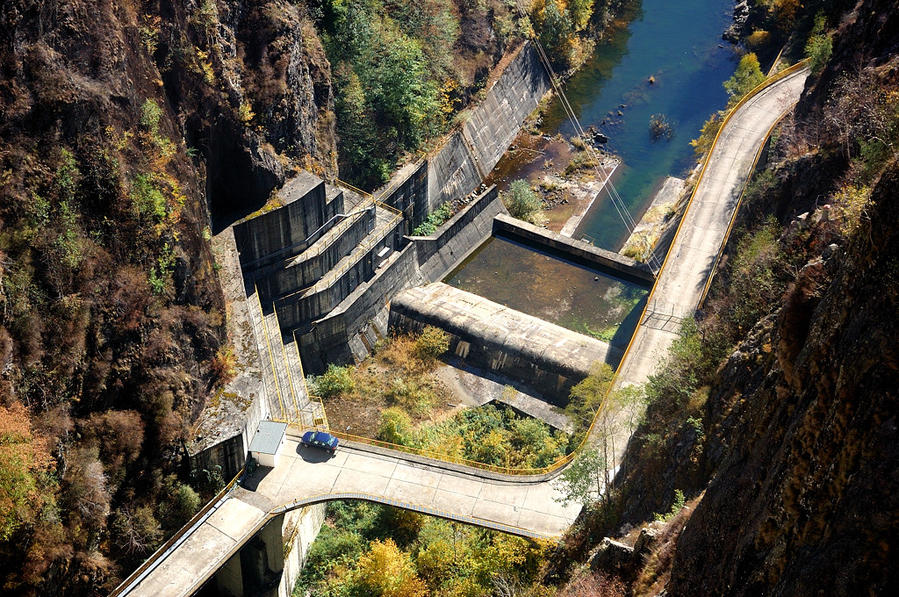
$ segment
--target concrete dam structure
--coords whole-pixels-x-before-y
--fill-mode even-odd
[[[414,281],[414,276],[394,276],[384,284],[371,284],[380,272],[392,270],[397,263],[408,261],[408,255],[402,250],[409,244],[403,237],[405,221],[397,211],[352,191],[328,184],[309,173],[303,172],[287,183],[279,194],[281,207],[252,217],[233,226],[247,291],[256,290],[264,310],[271,307],[276,315],[279,333],[290,343],[296,340],[305,369],[320,372],[328,361],[347,360],[349,338],[345,329],[332,329],[326,336],[316,332],[316,323],[338,309],[345,312],[361,299],[359,289],[363,287],[389,299],[394,287]],[[367,308],[363,314],[373,318],[375,313]]]
[[[191,595],[235,557],[240,558],[240,577],[236,568],[221,573],[241,582],[217,578],[210,582],[226,582],[239,594],[261,594],[243,591],[244,579],[276,582],[270,575],[289,568],[284,557],[284,521],[277,518],[283,514],[333,499],[364,499],[528,536],[559,536],[576,517],[577,505],[561,509],[552,479],[561,469],[534,476],[504,474],[427,459],[413,454],[369,446],[346,446],[331,461],[309,454],[288,438],[277,465],[258,478],[252,476],[226,489],[115,590],[112,595]],[[632,342],[622,359],[616,385],[642,383],[658,370],[660,353],[676,338],[676,331],[655,325],[656,305],[674,304],[671,315],[688,316],[696,310],[728,233],[755,158],[775,123],[798,99],[809,71],[799,65],[780,74],[759,91],[743,99],[724,122],[704,168]],[[289,594],[283,581],[268,594]],[[243,546],[254,543],[255,554],[244,557]],[[273,520],[278,532],[264,529]],[[409,246],[395,253],[408,254]],[[622,450],[626,441],[614,442]]]
[[[447,140],[440,149],[418,162],[401,169],[383,189],[382,201],[404,213],[413,229],[424,221],[427,215],[445,202],[464,197],[475,191],[498,162],[518,133],[524,120],[537,106],[543,96],[551,90],[550,79],[532,43],[528,41],[521,46],[488,90],[484,100],[467,114],[467,119]]]

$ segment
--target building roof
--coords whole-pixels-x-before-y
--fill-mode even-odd
[[[266,420],[260,422],[257,430],[250,444],[249,451],[252,452],[266,454],[276,454],[286,431],[287,424]]]

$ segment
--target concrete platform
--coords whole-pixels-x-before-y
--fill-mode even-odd
[[[439,282],[402,291],[391,302],[390,328],[410,331],[432,325],[446,331],[451,336],[450,349],[456,356],[476,366],[526,382],[558,404],[565,404],[571,387],[588,375],[595,363],[608,363],[615,366],[622,356],[621,350],[597,339],[580,334],[443,283]]]

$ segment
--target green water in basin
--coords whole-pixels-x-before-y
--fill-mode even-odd
[[[491,237],[444,279],[446,283],[517,310],[578,332],[596,337],[623,348],[629,341],[644,305],[648,291],[644,286],[609,276],[597,271],[501,237]]]

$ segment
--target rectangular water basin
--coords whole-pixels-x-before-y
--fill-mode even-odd
[[[501,236],[492,236],[443,280],[447,284],[580,333],[593,336],[623,349],[629,342],[644,306],[649,291],[646,286],[617,278],[601,271],[581,265],[563,257],[540,250]]]

